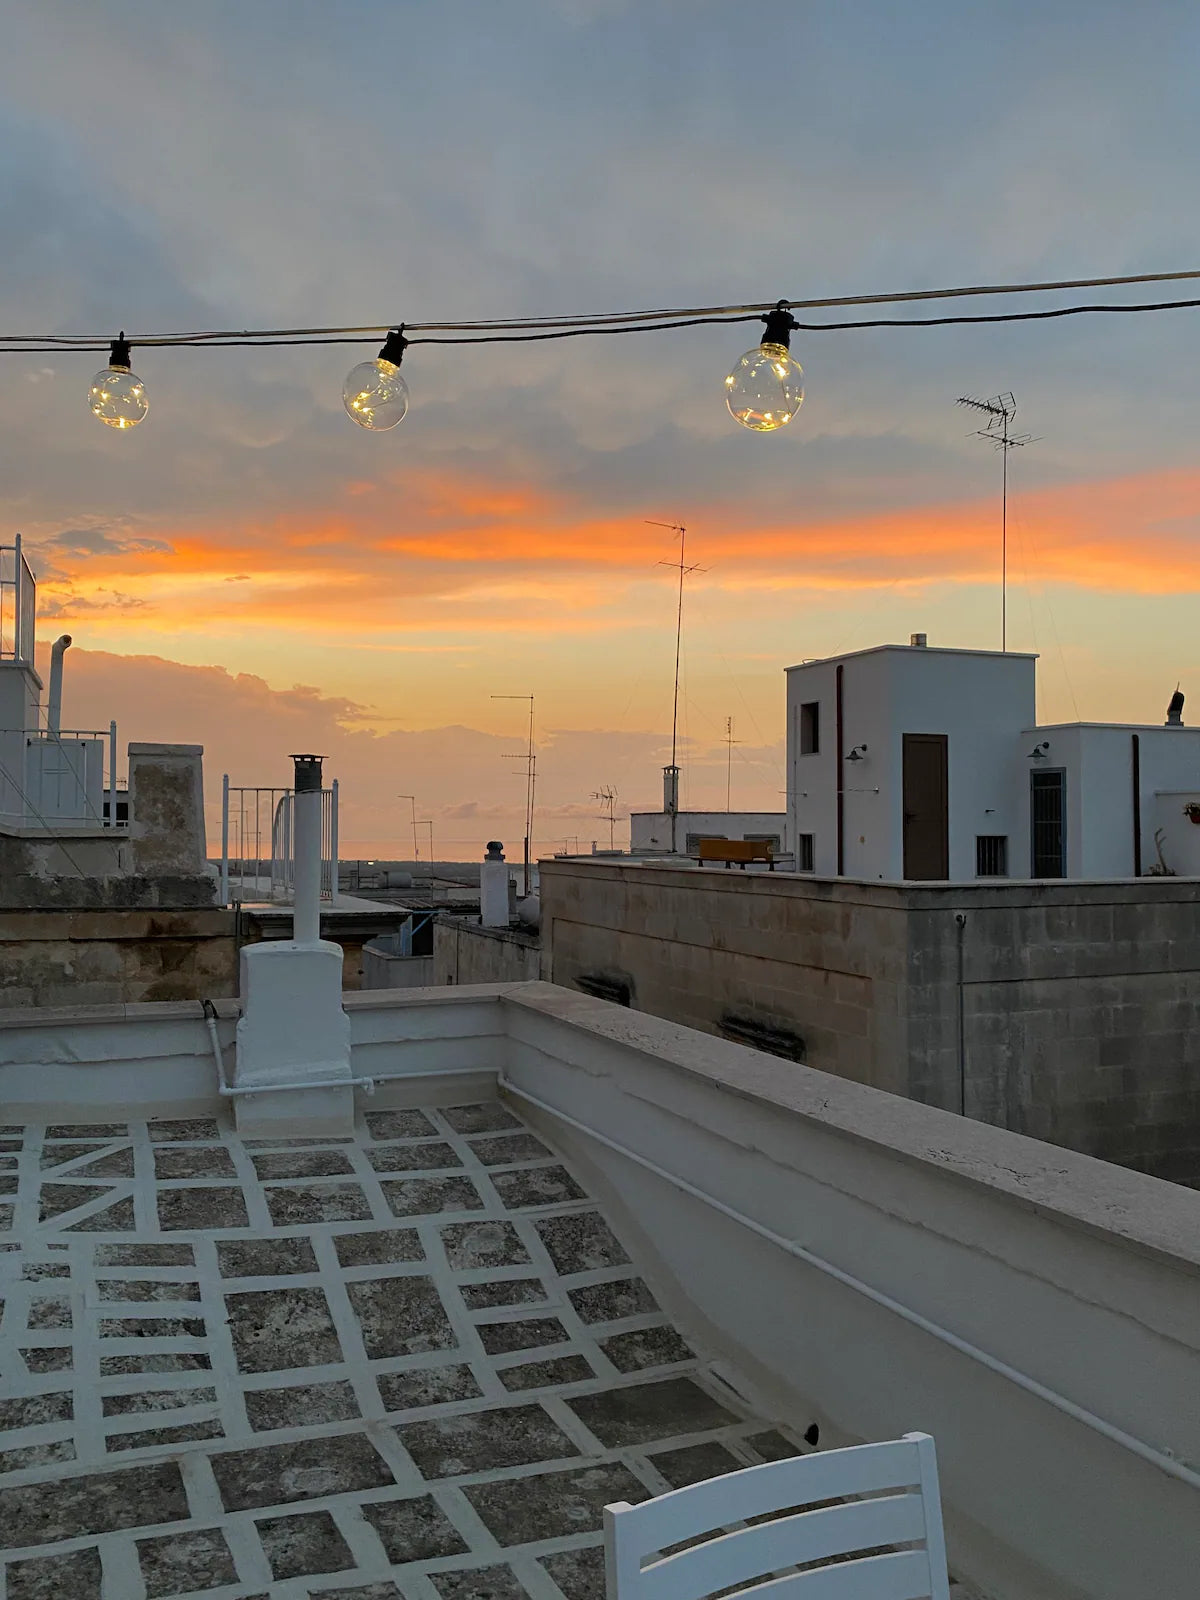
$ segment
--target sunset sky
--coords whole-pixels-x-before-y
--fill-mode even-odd
[[[798,334],[807,401],[781,436],[749,435],[727,417],[721,379],[756,334],[741,325],[521,346],[412,349],[405,363],[413,408],[395,432],[371,436],[344,417],[340,383],[361,348],[135,351],[152,412],[131,434],[101,428],[85,406],[96,355],[0,356],[0,541],[21,530],[40,582],[42,641],[71,631],[64,723],[205,746],[206,786],[286,782],[290,749],[324,750],[342,784],[344,855],[411,854],[410,791],[444,858],[474,857],[493,835],[521,851],[523,709],[492,694],[536,694],[540,849],[607,837],[592,791],[616,786],[620,812],[657,805],[669,747],[674,639],[673,534],[646,519],[687,524],[689,561],[680,721],[685,805],[723,806],[730,715],[734,806],[783,807],[783,668],[796,660],[927,633],[931,644],[999,647],[999,462],[954,398],[1013,390],[1031,445],[1011,456],[1009,647],[1040,651],[1039,713],[1047,719],[1160,721],[1177,681],[1200,718],[1200,310],[1016,325]],[[1200,268],[1199,102],[1200,12],[1184,2],[829,4],[774,0],[742,8],[700,0],[252,0],[3,0],[0,69],[0,333],[307,326],[609,311]],[[1045,304],[1200,296],[1187,286],[1047,297]]]

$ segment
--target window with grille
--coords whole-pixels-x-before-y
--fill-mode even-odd
[[[811,702],[800,705],[800,725],[799,754],[805,755],[819,752],[819,702]]]
[[[1065,837],[1065,771],[1058,769],[1031,771],[1032,874],[1033,878],[1061,878],[1066,876]]]
[[[797,865],[797,870],[803,872],[811,872],[815,870],[814,863],[814,835],[810,833],[798,834]]]
[[[976,876],[981,877],[1005,877],[1008,873],[1007,861],[1008,841],[1007,836],[976,836]]]

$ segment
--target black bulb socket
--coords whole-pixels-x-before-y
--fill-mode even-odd
[[[775,310],[762,317],[765,327],[762,343],[768,343],[780,345],[786,349],[790,347],[791,334],[799,325],[792,316],[784,301],[780,301]]]
[[[409,341],[404,337],[402,325],[399,329],[390,331],[383,345],[379,351],[379,359],[386,360],[398,367],[401,363]]]
[[[131,345],[122,331],[119,337],[110,343],[110,367],[127,371],[131,370]]]

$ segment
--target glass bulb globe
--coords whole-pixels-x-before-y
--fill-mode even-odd
[[[745,427],[755,431],[774,431],[789,423],[802,404],[804,396],[802,369],[783,344],[765,342],[744,355],[725,379],[726,403],[731,416]]]
[[[93,414],[106,425],[124,430],[134,427],[147,416],[149,405],[143,381],[126,366],[111,365],[95,375],[89,393],[89,406]]]
[[[346,412],[354,422],[371,431],[385,431],[395,427],[405,418],[409,403],[409,389],[397,365],[382,356],[356,365],[347,376],[343,388],[343,402]]]

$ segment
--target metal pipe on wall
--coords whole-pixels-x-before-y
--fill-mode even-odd
[[[61,727],[61,713],[63,670],[63,660],[66,649],[72,645],[72,636],[65,634],[56,639],[52,646],[46,716],[47,730],[57,734]]]

